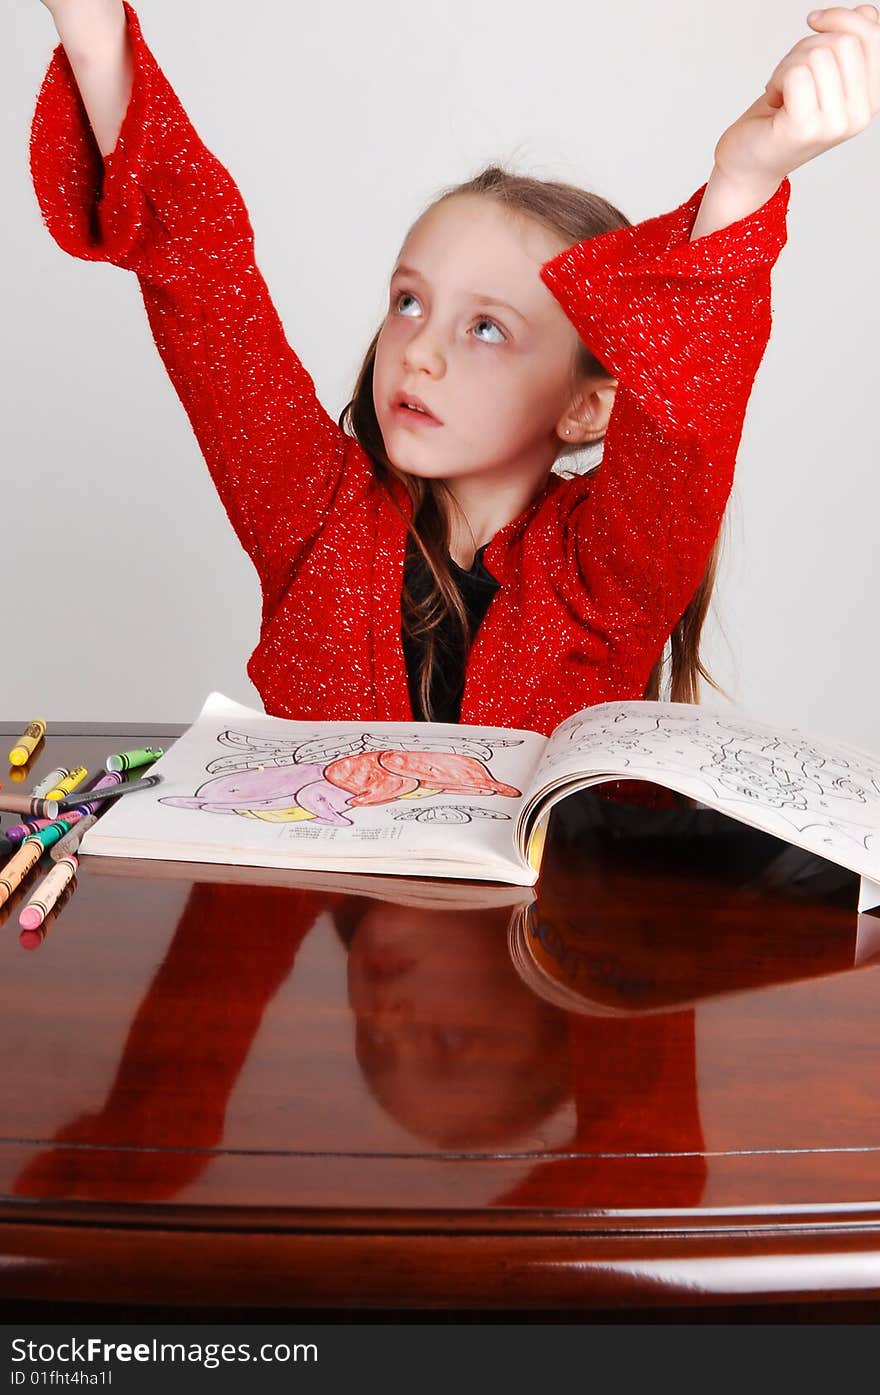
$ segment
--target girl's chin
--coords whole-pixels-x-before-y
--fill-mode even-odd
[[[431,463],[410,463],[400,460],[389,454],[390,461],[400,473],[414,477],[427,478],[447,478],[449,473],[440,463],[432,467]]]
[[[385,449],[389,459],[396,469],[402,473],[422,477],[441,477],[449,472],[439,457],[435,461],[429,452],[425,452],[423,460],[415,457],[422,452],[414,452],[405,445],[401,448],[384,437]]]

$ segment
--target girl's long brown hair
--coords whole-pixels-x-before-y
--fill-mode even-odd
[[[423,644],[417,689],[427,721],[433,720],[430,698],[430,677],[441,637],[437,630],[447,614],[452,614],[460,642],[468,649],[472,639],[469,620],[448,564],[451,512],[456,502],[443,480],[424,479],[399,471],[388,458],[373,404],[373,373],[379,329],[366,351],[351,398],[339,415],[338,425],[356,438],[372,462],[376,476],[395,508],[405,517],[388,484],[392,475],[402,482],[412,502],[412,521],[406,519],[408,531],[428,568],[432,585],[421,602],[403,584],[402,623],[405,633]],[[568,246],[630,223],[623,213],[602,197],[573,185],[516,174],[492,164],[468,181],[446,188],[423,212],[454,196],[479,194],[493,199],[511,212],[530,216],[564,239]],[[699,640],[713,592],[722,540],[719,532],[702,578],[650,674],[642,698],[659,700],[667,657],[671,665],[667,700],[698,703],[700,676],[723,692],[702,664],[699,654]],[[573,376],[612,377],[580,338],[573,367]],[[560,444],[560,458],[584,448]]]

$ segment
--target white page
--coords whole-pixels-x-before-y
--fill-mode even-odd
[[[766,723],[740,711],[718,712],[685,703],[621,701],[599,704],[562,721],[548,741],[534,781],[535,796],[525,815],[529,822],[541,792],[557,784],[586,786],[598,776],[651,780],[844,866],[875,882],[880,881],[880,756],[838,740]],[[553,793],[550,807],[563,796]]]
[[[514,831],[523,796],[547,738],[535,733],[449,724],[414,731],[412,723],[366,722],[303,722],[274,718],[212,692],[197,720],[150,769],[164,778],[155,789],[121,797],[83,838],[82,853],[266,866],[317,867],[329,861],[352,870],[383,870],[405,875],[443,873],[460,863],[468,878],[513,881],[504,868],[518,868]],[[380,804],[351,804],[354,796],[382,799]],[[522,884],[530,884],[535,876],[522,868]]]

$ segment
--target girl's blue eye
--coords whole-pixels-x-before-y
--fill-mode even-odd
[[[505,341],[506,337],[496,323],[487,317],[482,317],[476,322],[479,324],[488,324],[498,331],[501,336],[501,341],[497,340],[493,341],[478,341],[481,342],[489,342],[496,343]]]
[[[501,340],[478,340],[478,342],[484,343],[495,344],[506,341],[506,335],[494,321],[482,315],[475,323],[492,325],[501,337]],[[395,306],[399,306],[401,300],[405,298],[415,301],[415,298],[409,292],[399,292],[396,297],[394,302]]]
[[[400,292],[397,296],[395,302],[396,305],[399,305],[401,299],[406,298],[411,299],[415,299],[406,292]]]

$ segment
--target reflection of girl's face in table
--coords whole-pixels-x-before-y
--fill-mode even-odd
[[[507,949],[509,907],[475,912],[426,909],[376,902],[356,921],[348,948],[348,997],[356,1019],[356,1053],[359,1064],[378,1102],[397,1120],[420,1137],[449,1148],[500,1142],[538,1125],[569,1092],[566,1016],[534,995],[515,974]]]

